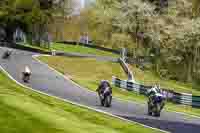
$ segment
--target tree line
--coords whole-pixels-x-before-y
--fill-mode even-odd
[[[62,7],[65,0],[56,0],[58,1],[52,0],[1,0],[0,3],[0,25],[1,29],[4,29],[5,33],[5,38],[7,42],[12,43],[13,41],[13,34],[17,28],[21,29],[27,34],[28,40],[32,43],[40,44],[43,36],[44,36],[44,33],[48,32],[48,26],[50,22],[51,24],[53,20],[55,15],[59,15],[61,12]]]
[[[165,2],[165,4],[155,4],[155,0],[96,0],[96,3],[90,8],[86,10],[82,13],[83,18],[87,18],[88,27],[91,37],[97,44],[100,43],[108,47],[116,48],[127,47],[134,56],[153,56],[153,66],[151,67],[160,77],[189,82],[196,82],[200,81],[200,33],[200,16],[199,12],[200,2],[199,0],[156,0],[159,2]]]

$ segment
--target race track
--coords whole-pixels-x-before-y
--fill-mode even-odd
[[[62,76],[49,68],[48,66],[43,64],[32,58],[35,53],[17,50],[13,50],[13,54],[9,60],[0,59],[0,63],[1,67],[5,70],[16,80],[21,83],[38,91],[64,99],[87,106],[107,112],[124,118],[129,120],[134,121],[156,128],[175,133],[190,133],[188,132],[196,133],[200,133],[200,118],[194,117],[188,117],[187,115],[171,112],[162,112],[161,117],[159,118],[152,117],[147,115],[147,110],[146,106],[138,103],[125,101],[114,98],[112,104],[112,108],[105,108],[100,106],[99,100],[95,92],[91,92],[74,84],[70,81],[66,79]],[[21,79],[21,73],[25,65],[29,65],[31,67],[32,73],[31,79],[29,84],[24,84]],[[1,57],[6,48],[0,48],[0,57]]]

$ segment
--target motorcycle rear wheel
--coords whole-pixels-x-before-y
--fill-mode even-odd
[[[148,115],[152,116],[153,112],[152,114],[152,108],[149,102],[148,103]]]
[[[112,96],[106,96],[104,103],[105,108],[106,107],[110,107],[111,106]]]
[[[161,110],[160,105],[156,104],[155,107],[154,116],[156,117],[160,117],[160,113],[161,112],[160,108]]]

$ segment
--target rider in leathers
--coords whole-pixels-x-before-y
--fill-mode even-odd
[[[102,80],[96,91],[97,91],[100,96],[103,97],[106,92],[109,91],[112,93],[112,89],[108,81],[106,80]]]
[[[153,104],[154,100],[157,96],[160,96],[163,100],[164,98],[164,97],[161,93],[160,87],[156,85],[155,86],[148,90],[147,95],[148,93],[149,103],[152,104]],[[161,106],[161,110],[164,106],[164,101]]]

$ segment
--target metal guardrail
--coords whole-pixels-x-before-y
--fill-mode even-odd
[[[116,86],[117,87],[125,89],[128,91],[132,91],[136,92],[140,94],[146,95],[147,94],[147,90],[151,88],[151,86],[144,86],[137,83],[132,82],[127,80],[122,80],[113,76],[112,79],[112,84]]]
[[[194,107],[200,107],[200,96],[195,96],[191,94],[181,93],[176,93],[176,94],[173,99],[175,103],[187,105]]]
[[[186,105],[194,107],[200,108],[200,96],[195,96],[191,94],[183,93],[177,93],[173,91],[165,89],[162,89],[162,93],[166,98],[168,100],[173,102],[174,103]],[[145,95],[147,95],[147,90],[153,87],[151,86],[147,86],[132,82],[131,81],[123,80],[120,79],[115,77],[112,77],[112,84],[117,87],[125,89],[128,91],[133,91],[140,94]]]
[[[115,49],[114,49],[102,47],[93,43],[94,42],[91,42],[88,44],[83,43],[74,41],[62,41],[57,43],[62,43],[68,45],[75,45],[80,44],[78,45],[84,46],[90,48],[92,48],[105,51],[110,52],[117,54],[120,54],[121,51],[118,49],[119,50]]]

